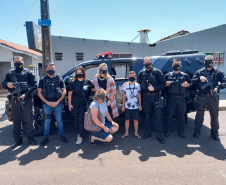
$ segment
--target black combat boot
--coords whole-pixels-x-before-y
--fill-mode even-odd
[[[22,139],[18,140],[16,140],[11,146],[12,149],[14,149],[19,146],[23,143]]]
[[[32,137],[28,139],[29,144],[32,145],[36,145],[36,142],[34,138]]]
[[[196,131],[195,131],[193,135],[194,138],[198,138],[200,136],[200,132]]]
[[[182,138],[186,138],[185,133],[184,135],[184,131],[178,131],[178,135]]]
[[[158,133],[156,138],[161,144],[165,144],[165,141],[161,134],[162,133]]]
[[[220,141],[220,139],[219,134],[211,134],[211,136],[212,136],[214,140]]]
[[[145,132],[145,134],[140,138],[143,139],[147,139],[147,138],[152,136],[150,131],[149,131]]]

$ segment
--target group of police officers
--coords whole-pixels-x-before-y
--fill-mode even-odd
[[[173,117],[178,124],[178,135],[183,138],[186,138],[184,131],[185,123],[186,103],[185,99],[189,89],[196,91],[196,107],[197,111],[195,119],[195,127],[193,137],[198,139],[204,119],[204,111],[208,108],[211,118],[211,135],[215,140],[220,141],[220,138],[218,133],[219,127],[218,115],[219,111],[219,94],[220,90],[226,88],[226,79],[224,73],[219,69],[213,67],[214,59],[215,58],[211,55],[206,56],[204,61],[205,67],[197,71],[191,81],[187,74],[180,71],[182,64],[180,59],[174,59],[172,65],[173,71],[168,73],[164,76],[160,70],[152,66],[152,61],[150,57],[144,57],[144,63],[145,69],[141,71],[136,81],[141,85],[142,97],[142,107],[145,114],[145,133],[142,137],[143,140],[151,136],[151,130],[153,127],[156,132],[156,139],[163,144],[165,143],[162,133],[167,137],[171,136],[172,130]],[[37,89],[37,82],[32,71],[24,68],[24,64],[23,57],[19,56],[15,56],[14,59],[15,70],[10,70],[6,75],[3,85],[12,95],[11,101],[13,128],[13,134],[15,141],[12,145],[13,149],[22,144],[22,136],[21,127],[22,121],[26,121],[28,142],[32,145],[36,144],[34,137],[33,103],[31,93]],[[55,111],[55,116],[60,127],[58,127],[61,142],[67,143],[68,141],[64,135],[62,121],[62,111],[57,112],[58,117],[56,117],[56,111],[62,110],[62,104],[60,103],[66,93],[62,78],[55,74],[55,67],[51,64],[46,72],[48,76],[46,78],[46,75],[40,79],[39,84],[44,84],[39,86],[39,97],[44,101],[45,123],[45,128],[47,126],[45,137],[41,144],[44,145],[48,142],[49,128],[52,112]],[[165,91],[167,96],[166,113],[166,122],[164,126],[162,116],[162,109],[160,103],[160,95],[163,90]]]

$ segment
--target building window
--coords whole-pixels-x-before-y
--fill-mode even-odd
[[[84,55],[84,53],[76,53],[76,61],[83,61]]]
[[[55,61],[62,61],[63,59],[63,54],[61,53],[55,53]]]

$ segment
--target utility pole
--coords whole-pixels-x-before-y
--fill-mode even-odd
[[[42,26],[42,67],[44,74],[46,71],[46,64],[52,62],[52,50],[51,35],[50,26]],[[40,0],[41,10],[41,19],[44,20],[50,20],[49,9],[49,0]]]

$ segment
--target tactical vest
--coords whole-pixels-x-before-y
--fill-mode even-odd
[[[157,72],[158,72],[156,68],[152,68],[150,72],[149,73],[145,70],[141,72],[142,74],[141,89],[141,90],[146,91],[150,92],[149,91],[148,89],[149,83],[153,86],[157,85],[158,81],[157,80]]]
[[[54,101],[58,99],[62,96],[62,91],[60,85],[60,77],[61,76],[57,75],[53,78],[52,79],[47,76],[49,75],[45,75],[43,79],[43,89],[42,93],[45,98],[50,101],[52,100]]]
[[[187,91],[187,88],[181,86],[182,83],[185,82],[185,78],[183,73],[181,71],[178,75],[178,78],[176,78],[176,74],[174,72],[170,72],[169,74],[168,81],[172,81],[171,85],[168,87],[167,88],[168,95],[186,95]]]
[[[28,70],[29,69],[24,68],[22,71],[17,73],[16,70],[11,70],[9,73],[10,81],[16,83],[18,83],[21,89],[21,93],[23,94],[27,92],[29,87],[29,82],[27,74]]]

